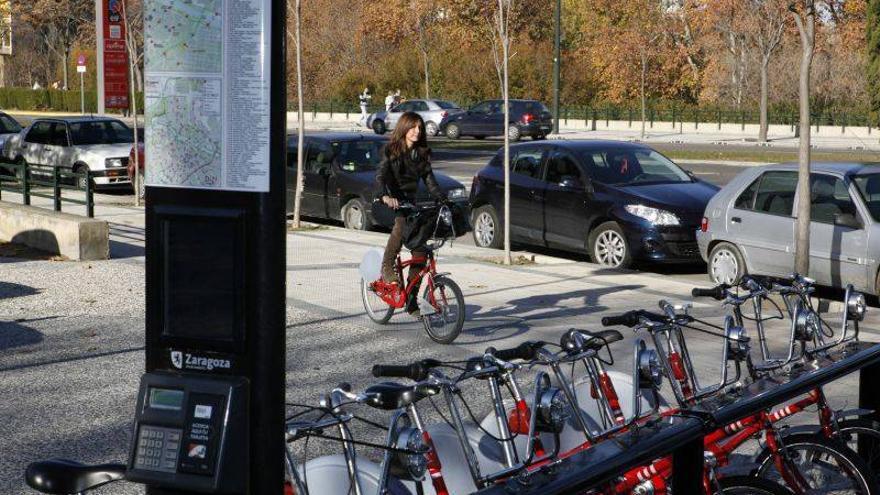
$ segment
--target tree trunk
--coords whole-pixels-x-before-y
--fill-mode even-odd
[[[70,47],[65,47],[63,57],[63,89],[67,90],[69,86],[68,83],[68,66],[70,54]],[[47,81],[47,87],[49,87],[49,81]]]
[[[810,185],[810,75],[815,38],[814,25],[815,21],[812,0],[806,0],[806,19],[802,19],[798,13],[794,13],[795,18],[801,39],[802,53],[800,68],[799,91],[800,120],[799,127],[800,131],[799,152],[798,195],[797,227],[795,261],[794,271],[801,275],[809,277],[810,231],[810,216],[811,208]]]
[[[762,58],[760,77],[761,78],[760,85],[759,115],[760,123],[759,136],[758,138],[759,142],[767,142],[769,124],[768,121],[768,97],[769,87],[768,83],[769,73],[769,56],[765,54]]]
[[[304,161],[303,157],[305,149],[304,144],[304,113],[302,66],[301,31],[301,0],[296,0],[295,5],[295,40],[297,84],[298,118],[298,144],[296,174],[295,189],[293,220],[293,228],[299,228],[303,185],[303,165]]]
[[[506,19],[510,12],[505,12],[504,0],[499,0],[499,31],[501,33],[502,52],[503,82],[502,86],[504,105],[504,222],[504,247],[503,264],[512,265],[510,235],[510,153],[509,130],[509,38]]]
[[[429,66],[429,62],[427,49],[422,51],[424,63],[425,83],[425,99],[430,99],[430,85]]]
[[[647,55],[644,50],[642,50],[641,57],[641,70],[640,93],[641,115],[641,139],[645,139],[646,135],[646,83],[647,61]]]

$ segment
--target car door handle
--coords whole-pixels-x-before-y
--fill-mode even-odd
[[[741,223],[741,218],[739,217],[732,217],[731,219],[731,223]]]

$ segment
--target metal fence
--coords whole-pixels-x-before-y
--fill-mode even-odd
[[[687,123],[695,126],[710,125],[737,124],[742,126],[760,123],[760,112],[756,109],[737,109],[709,106],[657,106],[649,105],[646,109],[646,121],[652,124],[656,122]],[[585,121],[595,127],[598,122],[625,121],[632,123],[641,121],[641,108],[637,105],[600,104],[596,105],[564,105],[560,107],[560,121]],[[875,124],[868,113],[864,111],[830,109],[814,112],[811,116],[811,124],[817,126],[840,127],[844,130],[848,127],[869,127]],[[306,103],[304,110],[314,118],[319,113],[329,113],[333,115],[345,114],[346,117],[360,114],[360,106],[353,102],[325,101]],[[768,113],[768,122],[772,125],[785,125],[795,127],[799,121],[799,113],[795,110],[785,110],[771,109]],[[368,106],[368,113],[384,110],[384,105],[375,103]],[[463,108],[468,108],[478,102],[456,101]],[[289,102],[288,111],[297,111],[296,102]]]
[[[21,194],[23,205],[31,205],[31,197],[44,198],[53,200],[53,210],[61,212],[63,203],[68,203],[85,206],[87,216],[94,219],[94,181],[90,171],[78,172],[69,171],[58,167],[0,162],[0,201],[4,191]],[[84,192],[85,199],[75,198],[63,195],[67,191]]]
[[[874,390],[880,375],[880,344],[862,343],[858,347],[836,352],[820,363],[819,367],[805,367],[783,383],[769,379],[760,380],[745,387],[743,397],[734,401],[691,410],[685,409],[670,421],[635,430],[597,444],[568,458],[542,468],[526,477],[513,477],[505,483],[480,491],[478,495],[551,495],[577,493],[602,486],[631,469],[646,465],[658,458],[671,455],[673,463],[672,486],[674,493],[702,493],[701,481],[704,463],[704,437],[713,431],[773,406],[780,404],[854,372],[859,371],[859,408],[870,412],[869,419],[877,419],[877,412],[880,408],[880,395]]]

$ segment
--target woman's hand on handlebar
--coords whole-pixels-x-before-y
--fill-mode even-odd
[[[398,199],[386,195],[381,198],[383,203],[387,206],[395,210],[399,208],[400,207],[400,203]]]

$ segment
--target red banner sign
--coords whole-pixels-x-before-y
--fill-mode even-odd
[[[123,0],[103,0],[104,10],[103,22],[104,40],[103,53],[104,69],[104,91],[105,107],[109,109],[120,109],[129,108],[129,92],[128,59],[125,40],[126,34],[125,25],[123,20],[124,8],[122,4]]]

